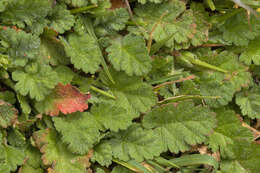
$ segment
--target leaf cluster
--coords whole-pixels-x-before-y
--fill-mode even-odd
[[[260,21],[257,14],[251,15],[243,8],[249,6],[259,11],[260,3],[254,0],[235,1],[223,0],[187,1],[177,0],[13,0],[1,0],[0,5],[0,173],[18,172],[23,173],[92,173],[132,173],[196,172],[241,173],[257,173],[260,169],[260,48]]]

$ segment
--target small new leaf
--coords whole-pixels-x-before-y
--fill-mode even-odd
[[[53,71],[51,67],[47,65],[43,65],[39,66],[40,65],[33,63],[35,64],[27,65],[25,69],[25,71],[17,70],[12,73],[12,76],[13,80],[18,81],[15,85],[15,89],[21,93],[25,97],[28,93],[32,99],[37,99],[35,100],[40,101],[44,99],[46,95],[50,93],[53,88],[55,87],[59,80],[58,79],[57,72]]]

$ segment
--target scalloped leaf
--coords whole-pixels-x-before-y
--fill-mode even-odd
[[[112,139],[109,140],[110,145],[112,146],[112,150],[113,156],[114,157],[124,161],[127,161],[131,159],[134,159],[139,162],[143,161],[145,159],[153,159],[154,156],[159,156],[162,150],[162,148],[159,141],[158,140],[158,135],[154,134],[152,130],[144,130],[141,126],[137,124],[132,124],[127,130],[119,131],[119,133],[112,133]]]
[[[7,128],[9,126],[13,125],[16,121],[18,117],[18,115],[17,117],[18,112],[12,105],[8,103],[3,101],[4,100],[0,100],[0,127]]]
[[[8,53],[11,60],[12,58],[14,64],[16,65],[23,66],[26,64],[29,59],[36,59],[39,51],[40,43],[40,39],[35,35],[30,33],[26,33],[26,32],[21,30],[10,28],[5,27],[1,28],[0,27],[0,32],[1,40],[6,42],[8,45]]]
[[[107,142],[102,142],[100,143],[94,147],[94,151],[93,156],[91,159],[91,161],[95,161],[99,163],[99,164],[103,166],[107,166],[108,167],[112,162],[112,146]]]
[[[61,142],[58,140],[60,140],[56,132],[52,129],[44,129],[46,130],[42,130],[34,132],[33,137],[34,140],[36,145],[40,150],[43,155],[42,156],[42,160],[44,165],[48,166],[48,172],[53,173],[85,173],[87,168],[90,166],[89,158],[92,156],[92,152],[90,152],[86,155],[80,155],[74,154],[67,150],[67,146]]]
[[[134,117],[129,115],[129,113],[124,108],[120,107],[117,106],[116,103],[111,102],[114,104],[108,103],[102,103],[98,105],[94,105],[91,109],[91,113],[95,119],[104,129],[105,130],[109,129],[116,132],[119,130],[123,130],[125,129],[132,124],[132,121]]]
[[[9,25],[10,24],[16,25],[20,28],[27,28],[38,35],[42,33],[43,32],[43,28],[47,26],[48,21],[45,17],[50,13],[52,9],[51,6],[53,1],[47,0],[10,0],[10,1],[6,7],[5,11],[1,14],[0,18],[2,22]]]
[[[63,38],[61,38],[61,40],[64,45],[65,49],[67,55],[71,57],[71,63],[74,64],[75,68],[83,70],[85,73],[89,73],[94,74],[99,68],[100,63],[101,65],[101,60],[102,56],[97,43],[95,39],[88,34],[79,35],[74,33],[68,36],[68,42]]]
[[[90,98],[90,94],[86,95],[82,93],[76,88],[70,84],[68,84],[64,85],[60,83],[56,86],[55,90],[42,101],[36,103],[36,108],[41,112],[51,116],[58,116],[61,111],[64,114],[68,114],[79,111],[82,112],[87,109],[88,109],[88,104],[85,102]]]
[[[53,118],[54,124],[58,132],[62,133],[62,141],[69,145],[68,146],[68,147],[72,152],[82,154],[86,154],[92,148],[93,148],[94,144],[99,142],[100,138],[100,134],[99,129],[101,128],[100,126],[92,115],[86,112],[84,113],[76,113],[68,115],[65,117],[55,117]]]
[[[191,145],[199,144],[206,141],[207,137],[212,131],[216,124],[216,120],[213,113],[206,107],[199,106],[195,106],[192,102],[181,102],[175,107],[171,104],[160,107],[154,109],[150,112],[145,115],[142,122],[143,126],[147,129],[153,129],[153,133],[157,134],[159,136],[158,139],[162,144],[163,151],[167,151],[168,149],[172,152],[177,153],[181,151],[182,152],[189,150]]]
[[[260,90],[259,86],[254,86],[254,87],[248,90],[245,90],[237,94],[236,95],[236,104],[240,106],[241,110],[243,115],[248,115],[249,117],[253,119],[256,118],[260,118]]]
[[[151,63],[152,62],[147,50],[144,39],[140,36],[137,36],[130,34],[121,38],[117,38],[113,40],[112,41],[112,45],[105,50],[109,53],[108,57],[111,62],[116,70],[121,71],[119,70],[124,70],[127,74],[131,76],[135,74],[136,75],[142,75],[146,74],[150,71],[152,66]]]
[[[49,26],[59,33],[61,33],[61,34],[68,30],[74,25],[75,21],[73,14],[72,16],[69,10],[68,11],[65,5],[56,4],[54,8],[51,17],[50,15],[50,20],[52,21]]]
[[[116,72],[115,70],[111,70],[111,72],[112,76],[115,81],[115,84],[110,83],[104,75],[105,74],[102,74],[102,78],[103,82],[107,84],[116,98],[116,100],[108,100],[119,107],[122,107],[126,109],[129,115],[133,117],[137,117],[139,113],[143,113],[147,111],[153,106],[157,103],[157,99],[153,91],[152,86],[142,81],[142,78],[135,76],[130,77],[123,72]]]
[[[20,92],[21,95],[25,96],[29,93],[30,97],[39,101],[43,100],[47,94],[49,94],[54,87],[58,84],[58,77],[56,72],[52,70],[52,68],[48,65],[39,65],[35,63],[32,64],[25,67],[25,71],[17,70],[12,73],[12,76],[13,80],[18,81],[15,85],[15,89]]]
[[[214,134],[210,135],[208,142],[209,146],[213,151],[214,152],[220,151],[222,156],[220,157],[225,158],[229,157],[230,158],[234,157],[234,152],[233,145],[237,145],[237,141],[245,141],[250,142],[253,140],[253,136],[250,130],[242,126],[241,123],[236,115],[234,111],[226,108],[220,108],[215,111],[217,120],[218,121],[217,126],[214,130]]]

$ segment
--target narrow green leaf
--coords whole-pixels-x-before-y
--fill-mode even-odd
[[[206,164],[212,166],[217,170],[219,166],[217,160],[211,156],[207,155],[197,154],[189,154],[191,155],[186,155],[179,158],[176,158],[169,160],[172,164],[175,164],[181,167],[183,166],[198,165]]]

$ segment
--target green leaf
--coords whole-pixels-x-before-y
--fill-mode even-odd
[[[199,82],[201,95],[206,96],[219,96],[222,98],[216,99],[205,99],[205,102],[209,105],[213,107],[218,107],[226,105],[231,101],[234,95],[237,91],[241,90],[241,88],[250,86],[252,83],[252,79],[251,74],[247,70],[249,69],[241,63],[239,63],[237,55],[226,51],[220,52],[222,53],[212,52],[204,50],[204,53],[202,52],[197,53],[200,60],[204,61],[227,71],[228,73],[215,72],[209,71],[204,71],[197,74],[200,78]]]
[[[113,157],[117,158],[124,161],[129,161],[127,160],[133,159],[139,162],[143,161],[145,159],[151,159],[155,156],[158,156],[161,152],[161,146],[158,140],[158,136],[154,134],[152,130],[144,130],[140,125],[134,124],[127,128],[129,129],[123,131],[119,131],[119,133],[112,133],[112,138],[109,142],[112,147]]]
[[[34,132],[33,137],[34,140],[36,145],[40,150],[43,155],[42,156],[42,160],[44,165],[49,166],[48,170],[49,172],[66,173],[85,173],[86,169],[90,166],[89,159],[90,155],[78,155],[74,154],[67,150],[67,146],[62,143],[59,138],[57,134],[54,130],[50,129],[44,129],[46,130],[42,130]]]
[[[133,76],[131,77],[122,72],[117,72],[113,70],[114,71],[110,70],[112,75],[115,80],[115,84],[111,84],[105,77],[102,78],[104,82],[108,85],[111,90],[113,94],[116,98],[115,103],[118,107],[122,107],[126,109],[129,114],[131,114],[131,116],[135,117],[141,112],[143,113],[149,110],[152,106],[156,104],[157,100],[156,96],[154,94],[151,86],[144,82],[142,80],[140,77]]]
[[[19,168],[19,173],[44,173],[44,170],[41,168],[35,168],[29,165],[26,164],[24,165],[23,166]]]
[[[0,54],[0,67],[6,70],[7,70],[7,69],[10,65],[11,64],[10,57],[8,55]]]
[[[53,89],[59,81],[58,77],[56,72],[52,70],[50,66],[46,65],[43,65],[39,66],[38,64],[34,63],[26,66],[25,71],[23,71],[17,70],[12,73],[12,76],[13,80],[18,81],[15,85],[15,89],[22,95],[25,96],[29,94],[31,98],[35,99],[38,101],[43,100],[45,96],[51,92],[51,89]]]
[[[245,12],[243,11],[241,11],[226,20],[224,24],[220,27],[220,29],[223,33],[223,36],[224,40],[229,41],[230,41],[236,45],[241,46],[247,46],[250,40],[253,40],[255,37],[260,35],[259,28],[260,30],[260,20],[258,20],[255,16],[251,16],[249,22],[250,22],[250,26],[248,23],[248,19]]]
[[[239,120],[234,111],[225,108],[221,108],[216,110],[216,117],[218,122],[217,127],[214,131],[214,133],[210,135],[209,140],[208,139],[209,147],[213,150],[211,151],[216,152],[220,150],[221,156],[223,158],[227,158],[227,157],[231,158],[234,157],[234,152],[236,152],[233,147],[235,144],[236,146],[238,141],[245,141],[249,142],[253,140],[253,138],[252,134],[250,130],[242,126]]]
[[[107,31],[108,33],[114,31],[118,31],[124,29],[128,20],[129,20],[129,16],[128,12],[126,8],[119,8],[117,9],[106,11],[108,12],[103,15],[96,18],[95,25],[97,25],[97,30],[101,30],[102,31],[103,29]]]
[[[72,6],[75,7],[80,7],[88,5],[89,1],[87,0],[61,0],[66,3],[67,3],[67,4]]]
[[[93,156],[91,159],[91,161],[97,162],[101,165],[103,166],[107,166],[108,167],[112,162],[112,146],[107,142],[102,142],[100,143],[94,147],[94,151]]]
[[[75,74],[71,69],[66,66],[63,66],[61,65],[54,69],[55,71],[58,75],[60,83],[65,84],[63,85],[69,84],[71,83],[75,75]]]
[[[253,119],[256,118],[260,118],[260,90],[259,86],[254,86],[254,87],[248,90],[245,90],[237,94],[236,95],[236,105],[237,103],[240,107],[243,115],[247,115],[251,118]]]
[[[7,145],[8,146],[4,146],[0,144],[0,151],[3,158],[0,159],[0,172],[3,173],[8,173],[12,171],[12,172],[16,170],[18,165],[22,165],[25,158],[24,152],[14,147]]]
[[[249,65],[252,63],[257,64],[255,65],[260,65],[260,37],[257,37],[257,38],[249,42],[248,46],[246,47],[245,48],[245,49],[240,56],[240,60],[246,64]]]
[[[66,55],[64,48],[60,41],[54,38],[48,38],[45,37],[41,38],[41,41],[39,57],[42,58],[37,60],[45,64],[51,63],[53,65],[57,65],[61,64],[66,65],[70,63],[70,58],[67,56]]]
[[[0,1],[0,12],[3,12],[10,1],[11,0],[4,0]]]
[[[98,46],[96,40],[88,34],[80,35],[82,36],[75,34],[70,34],[68,37],[68,43],[65,39],[61,38],[62,41],[65,47],[66,54],[71,57],[71,62],[77,69],[81,69],[86,73],[90,73],[94,74],[99,68],[99,66],[101,62],[101,56],[102,56]]]
[[[13,124],[14,124],[17,119],[17,116],[18,112],[12,105],[8,103],[3,101],[4,100],[0,100],[0,127],[7,128],[7,127],[12,125]]]
[[[233,145],[234,149],[234,158],[229,160],[222,160],[220,164],[220,170],[224,173],[236,172],[239,173],[255,173],[259,171],[260,169],[260,148],[258,144],[252,143],[247,142],[249,141],[239,140]]]
[[[166,0],[138,0],[139,3],[144,4],[148,3],[149,2],[157,3],[157,4],[162,2]]]
[[[198,144],[203,142],[206,140],[206,136],[210,133],[215,126],[216,121],[212,112],[208,108],[200,106],[194,106],[194,104],[190,102],[181,102],[175,107],[171,104],[160,107],[154,109],[150,112],[145,115],[143,121],[142,120],[143,126],[147,129],[153,129],[154,133],[159,136],[159,141],[162,143],[163,151],[167,151],[169,149],[170,151],[175,153],[187,151],[190,147],[192,145]]]
[[[111,129],[109,130],[117,132],[119,129],[124,130],[129,126],[130,126],[132,122],[133,116],[130,116],[126,109],[119,107],[114,103],[115,104],[107,103],[102,103],[98,105],[94,105],[91,109],[91,113],[97,122],[106,129]]]
[[[184,48],[188,48],[192,43],[195,47],[200,44],[206,40],[207,36],[208,24],[205,22],[198,22],[196,17],[194,15],[192,10],[186,10],[186,6],[184,2],[177,0],[171,0],[158,4],[152,3],[148,3],[144,5],[139,5],[134,9],[135,13],[138,17],[137,20],[140,20],[144,25],[146,39],[151,32],[154,39],[157,43],[170,37],[173,37],[164,44],[168,47],[179,49]],[[201,21],[205,21],[204,17],[200,17]],[[198,11],[193,12],[197,15]]]
[[[10,0],[10,1],[6,7],[5,11],[1,14],[0,18],[3,23],[8,24],[18,25],[18,27],[22,28],[26,28],[24,27],[28,25],[31,31],[38,34],[42,33],[43,29],[47,24],[47,20],[45,18],[51,10],[51,2],[53,1],[45,0]]]
[[[42,165],[41,155],[40,151],[36,148],[31,146],[32,145],[28,145],[25,150],[26,158],[26,162],[25,166],[28,167],[28,166],[36,169],[41,167]]]
[[[3,100],[12,104],[14,104],[16,101],[15,94],[13,92],[9,91],[3,91],[5,92],[0,92],[0,100]]]
[[[71,15],[69,10],[67,10],[65,5],[56,5],[53,10],[51,17],[50,15],[50,20],[52,21],[49,26],[59,33],[61,33],[61,34],[70,29],[74,24],[75,20],[73,15]]]
[[[8,132],[8,134],[7,139],[9,144],[12,146],[17,147],[21,147],[21,148],[25,146],[26,142],[26,138],[25,137],[18,129],[14,128],[12,129]]]
[[[28,99],[20,94],[18,92],[17,95],[17,99],[19,103],[23,113],[28,115],[29,113],[30,115],[31,109],[31,108],[28,102]]]
[[[117,38],[112,41],[112,45],[105,50],[109,53],[108,57],[111,62],[116,70],[121,71],[119,70],[124,70],[128,75],[132,76],[133,74],[138,75],[143,75],[148,73],[151,69],[151,58],[148,53],[147,49],[145,45],[145,42],[142,37],[130,34],[122,38]]]
[[[88,113],[75,113],[73,114],[68,115],[61,117],[54,117],[53,119],[55,127],[62,135],[62,141],[69,145],[68,146],[68,147],[72,152],[81,154],[85,154],[93,147],[95,143],[99,142],[99,137],[100,135],[99,130],[100,126],[99,125],[96,121],[93,116]]]
[[[27,33],[21,30],[16,31],[15,29],[7,28],[5,29],[0,29],[0,38],[8,44],[8,53],[10,57],[14,62],[12,62],[16,65],[20,65],[23,66],[27,63],[28,59],[33,59],[37,58],[38,53],[40,44],[40,40],[37,36],[30,33]]]

